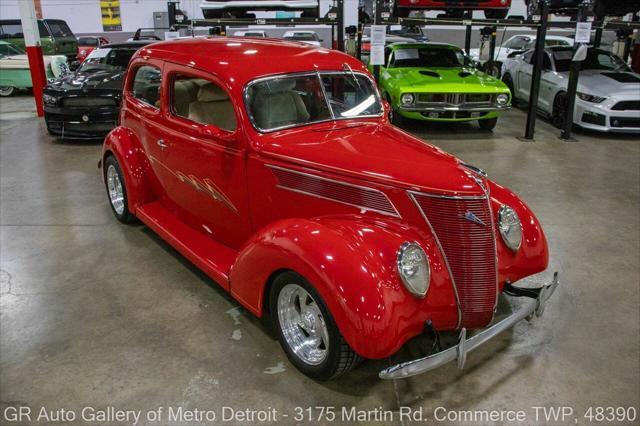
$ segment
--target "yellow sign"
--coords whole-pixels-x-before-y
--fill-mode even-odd
[[[121,19],[120,12],[120,0],[115,0],[109,1],[101,0],[100,3],[102,19],[103,29],[104,32],[113,31],[122,31]]]

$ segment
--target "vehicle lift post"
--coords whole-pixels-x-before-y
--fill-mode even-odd
[[[22,27],[24,35],[26,51],[28,59],[32,83],[32,88],[36,105],[37,116],[40,117],[44,116],[43,101],[43,90],[47,82],[46,77],[43,55],[36,15],[36,8],[33,0],[18,1]]]
[[[493,68],[495,61],[495,52],[496,42],[497,26],[488,26],[481,28],[480,33],[482,42],[484,43],[489,39],[489,60],[482,66],[485,72],[495,77],[499,77],[491,72]]]
[[[373,2],[374,10],[373,25],[379,25],[382,19],[382,12],[383,0],[376,0]],[[375,81],[378,82],[380,73],[380,65],[373,65],[373,76]]]
[[[525,132],[525,136],[520,140],[527,141],[533,141],[534,137],[538,101],[541,75],[545,50],[545,41],[547,29],[549,4],[547,0],[540,1],[541,15],[537,32],[534,57],[534,64],[532,72],[532,77],[529,102],[527,112],[527,118]]]
[[[567,106],[565,112],[563,127],[560,137],[561,140],[574,142],[578,140],[571,138],[571,132],[573,125],[573,119],[576,95],[581,64],[580,61],[571,60],[570,71],[567,92]],[[577,12],[576,25],[576,31],[578,23],[586,21],[587,9],[590,5],[590,0],[583,0]],[[574,43],[573,57],[575,60],[575,55],[581,43]]]
[[[177,2],[173,1],[169,1],[167,2],[168,14],[168,19],[169,27],[173,27],[176,23],[176,6]]]
[[[471,23],[467,24],[466,26],[465,39],[465,52],[468,56],[470,53],[471,45],[472,27]],[[471,10],[467,10],[465,16],[468,21],[471,22],[471,21],[473,17],[473,11]]]

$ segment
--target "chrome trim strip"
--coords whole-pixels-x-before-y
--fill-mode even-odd
[[[425,196],[435,198],[453,199],[464,200],[481,200],[486,198],[486,195],[464,196],[445,195],[426,193],[421,192],[417,191],[409,190],[407,191],[409,194],[416,195]]]
[[[418,359],[398,364],[382,370],[379,374],[380,379],[393,379],[404,378],[430,371],[454,360],[458,360],[458,368],[463,369],[468,353],[510,328],[525,318],[538,317],[542,316],[546,303],[553,294],[559,284],[558,273],[556,272],[551,282],[544,285],[537,298],[530,301],[523,307],[495,324],[467,339],[466,334],[466,329],[461,329],[461,336],[458,345],[428,356]]]
[[[411,106],[407,107],[403,106],[400,106],[400,109],[407,111],[418,112],[422,111],[435,112],[483,112],[500,111],[504,111],[510,109],[510,106],[504,106],[470,107],[468,108],[463,105],[459,106],[446,107],[432,106],[422,106],[418,105],[416,106]]]
[[[317,194],[288,187],[279,184],[275,187],[293,192],[343,204],[358,208],[362,210],[375,212],[383,215],[400,218],[402,217],[393,203],[384,192],[374,188],[362,186],[320,176],[283,167],[270,164],[265,164],[266,167],[296,174],[334,183],[360,189],[365,191],[374,192],[383,195],[393,209],[395,214],[368,207],[350,203],[335,199],[322,196]]]
[[[456,325],[456,329],[460,327],[462,319],[461,305],[454,276],[450,267],[448,258],[439,240],[439,238],[423,210],[420,206],[415,197],[415,195],[427,195],[425,194],[413,191],[407,191],[408,196],[413,202],[428,226],[437,244],[444,261],[452,282],[455,296],[458,315],[458,320]]]

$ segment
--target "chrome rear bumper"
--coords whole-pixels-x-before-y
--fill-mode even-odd
[[[458,368],[462,369],[466,361],[467,354],[504,331],[512,327],[521,320],[535,316],[539,317],[543,314],[546,303],[559,284],[558,275],[556,271],[551,282],[541,287],[537,298],[527,301],[519,310],[488,328],[467,339],[465,327],[461,330],[459,343],[455,346],[440,352],[418,359],[398,364],[381,371],[378,376],[382,379],[392,379],[405,378],[432,370],[457,359]]]

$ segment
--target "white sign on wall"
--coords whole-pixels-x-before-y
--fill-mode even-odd
[[[384,65],[384,50],[386,39],[386,25],[371,25],[371,34],[370,38],[371,42],[370,49],[370,64],[375,65]]]

